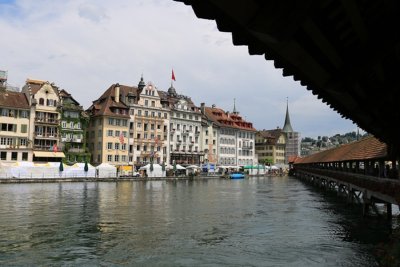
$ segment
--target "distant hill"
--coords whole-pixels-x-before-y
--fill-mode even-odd
[[[350,143],[369,135],[368,133],[357,135],[357,132],[353,131],[354,132],[350,132],[343,134],[336,134],[330,137],[326,136],[320,136],[316,139],[310,137],[306,137],[302,138],[301,145],[301,155],[303,156],[312,154],[319,151],[324,150],[344,144]]]

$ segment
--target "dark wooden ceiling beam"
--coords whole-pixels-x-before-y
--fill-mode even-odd
[[[347,14],[347,16],[352,25],[354,30],[357,34],[358,37],[361,42],[361,43],[365,43],[368,39],[368,32],[365,26],[359,10],[359,8],[355,2],[355,0],[342,0],[341,2],[343,7]]]

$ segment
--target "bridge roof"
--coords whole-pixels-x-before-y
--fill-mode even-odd
[[[378,159],[387,158],[387,147],[385,143],[383,143],[374,137],[373,136],[369,136],[357,141],[347,144],[342,145],[338,147],[322,151],[303,158],[297,158],[294,163],[297,164],[316,163],[348,161],[354,161],[366,159]]]
[[[400,129],[396,125],[400,120],[400,110],[398,106],[400,81],[398,77],[400,70],[400,2],[395,0],[381,1],[366,1],[348,0],[344,1],[322,0],[247,0],[244,5],[242,1],[228,0],[175,0],[191,5],[197,17],[215,20],[219,31],[232,32],[233,45],[248,45],[249,54],[265,55],[266,60],[273,60],[276,68],[283,68],[283,76],[291,76],[345,118],[352,120],[360,127],[393,147],[396,154],[400,155]]]

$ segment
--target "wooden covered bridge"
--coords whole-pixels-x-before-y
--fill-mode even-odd
[[[392,204],[400,205],[400,183],[396,160],[391,158],[386,144],[380,141],[373,136],[369,136],[358,141],[327,150],[302,158],[298,157],[292,159],[290,163],[291,169],[291,173],[300,179],[304,180],[318,186],[331,190],[335,190],[340,195],[344,196],[351,202],[358,202],[363,205],[364,214],[371,210],[379,214],[375,204],[382,203],[386,204],[386,211],[389,218],[392,216]]]

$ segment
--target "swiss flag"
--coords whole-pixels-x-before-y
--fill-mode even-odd
[[[171,79],[175,81],[176,81],[173,69],[172,70],[172,75]]]

